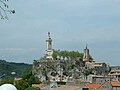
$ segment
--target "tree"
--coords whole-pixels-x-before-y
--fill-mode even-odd
[[[78,57],[83,58],[83,53],[81,53],[77,51],[66,51],[68,50],[61,51],[59,50],[55,51],[54,49],[53,55],[52,55],[55,60],[57,59],[57,56],[59,56],[61,60],[61,57],[64,61],[67,57],[67,60],[74,60]],[[92,59],[92,57],[90,56],[91,61]]]
[[[22,76],[23,80],[27,81],[30,87],[32,84],[39,84],[40,82],[38,78],[33,75],[32,74],[32,69],[29,69],[29,70],[25,72]]]
[[[9,9],[9,5],[6,3],[10,0],[0,0],[0,15],[1,19],[8,19],[8,17],[7,13],[14,14],[15,12],[15,10],[11,10]]]
[[[32,85],[33,84],[39,84],[40,82],[38,78],[33,76],[34,75],[30,76],[29,80],[28,78],[28,83],[31,87]]]
[[[54,59],[57,59],[58,51],[54,51],[52,55]]]
[[[22,80],[21,80],[17,82],[15,86],[16,86],[18,90],[24,90],[29,87],[29,85],[26,81]]]
[[[0,85],[10,83],[8,84],[13,84],[13,81],[15,80],[11,79],[3,79],[0,83]]]

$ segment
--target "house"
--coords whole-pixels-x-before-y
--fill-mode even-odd
[[[112,90],[112,86],[110,82],[111,81],[107,81],[102,84],[101,85],[100,90]]]
[[[88,75],[87,77],[87,81],[91,83],[103,84],[104,83],[107,81],[110,81],[110,77],[106,76],[98,75]]]
[[[86,87],[90,90],[120,90],[120,82],[118,81],[107,81],[102,84],[90,83],[86,84]]]
[[[106,82],[101,85],[101,89],[99,90],[120,90],[120,82],[118,81],[112,81],[108,82],[109,81]]]
[[[120,81],[120,70],[111,70],[109,74],[108,74],[111,78],[111,80]]]
[[[94,73],[96,75],[107,75],[109,71],[109,65],[107,65],[107,64],[103,62],[98,62],[93,61],[89,62],[86,62],[85,65],[87,68],[92,69],[93,69],[92,73]]]
[[[112,90],[120,90],[120,82],[118,81],[111,81],[110,84],[111,82]]]

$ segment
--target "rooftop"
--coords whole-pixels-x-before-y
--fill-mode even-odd
[[[87,76],[96,77],[102,77],[100,78],[104,77],[108,77],[106,76],[98,75],[94,75],[91,74]]]
[[[120,87],[120,82],[118,81],[111,81],[111,85],[113,86]]]
[[[79,86],[71,86],[67,85],[63,85],[61,86],[56,88],[52,88],[52,90],[75,90],[79,88]]]
[[[32,84],[32,87],[44,88],[49,86],[46,84]]]
[[[95,89],[100,88],[101,85],[100,84],[96,84],[90,83],[86,85],[87,87],[91,89]]]

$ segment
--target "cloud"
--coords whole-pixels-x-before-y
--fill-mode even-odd
[[[0,48],[0,59],[2,59],[12,62],[21,62],[28,63],[32,63],[34,59],[39,59],[41,57],[40,54],[39,49],[37,48]]]
[[[0,52],[34,52],[39,50],[36,48],[0,48]]]

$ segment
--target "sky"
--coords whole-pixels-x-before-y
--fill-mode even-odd
[[[119,8],[120,10],[120,0],[16,0],[10,0],[8,4],[11,9],[15,9],[16,13],[13,15],[8,14],[9,20],[0,20],[0,59],[2,59],[6,60],[10,62],[16,62],[33,63],[33,60],[38,60],[44,55],[45,51],[45,41],[47,36],[47,32],[51,32],[51,36],[53,40],[53,49],[59,50],[67,50],[71,51],[72,50],[82,52],[86,45],[87,43],[90,50],[91,57],[92,56],[96,61],[101,62],[105,62],[110,65],[120,65],[120,13]]]

